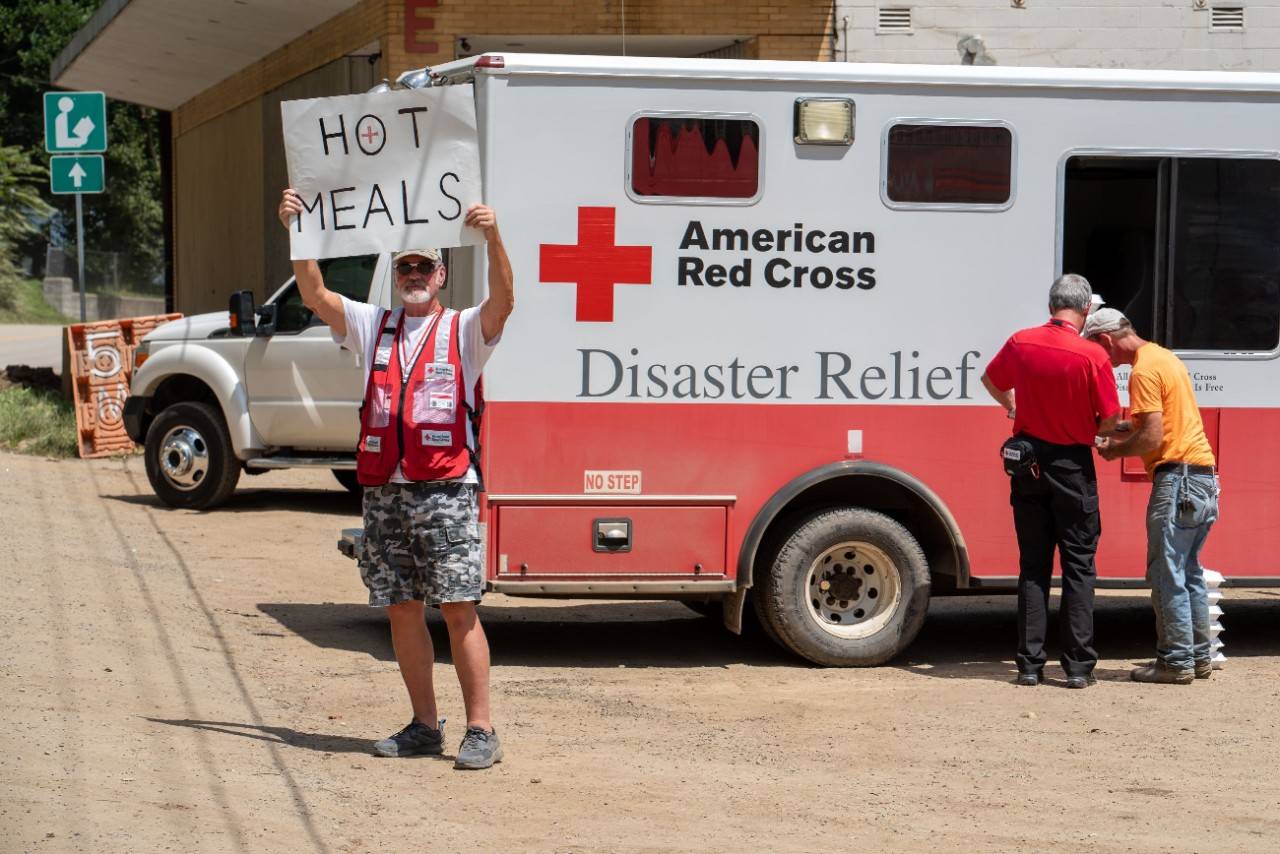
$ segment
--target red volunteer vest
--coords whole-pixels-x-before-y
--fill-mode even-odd
[[[466,402],[463,371],[458,340],[460,314],[449,308],[428,321],[431,325],[416,352],[407,354],[408,365],[402,364],[404,333],[404,312],[400,309],[382,312],[371,356],[371,369],[361,412],[361,437],[357,455],[357,479],[364,486],[386,485],[400,464],[404,478],[413,482],[462,478],[473,459],[467,443],[467,421],[471,414]],[[477,383],[476,400],[479,409],[481,392]]]

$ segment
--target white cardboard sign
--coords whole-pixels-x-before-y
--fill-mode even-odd
[[[484,241],[481,232],[463,226],[465,210],[481,200],[481,181],[474,104],[470,86],[446,87],[289,101],[281,104],[289,180],[305,207],[291,229],[291,259],[339,257],[414,248],[471,245]]]

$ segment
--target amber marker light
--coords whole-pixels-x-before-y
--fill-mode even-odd
[[[803,98],[796,101],[794,116],[794,140],[799,144],[849,145],[853,143],[855,106],[851,100],[843,98]]]

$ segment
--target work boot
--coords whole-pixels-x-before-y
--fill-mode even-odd
[[[503,752],[496,730],[487,730],[469,726],[460,745],[455,762],[455,768],[473,770],[485,769],[502,760]]]
[[[1087,674],[1082,674],[1068,675],[1066,681],[1067,688],[1072,689],[1083,689],[1097,684],[1097,678],[1091,673]]]
[[[1039,686],[1043,680],[1041,671],[1020,671],[1015,680],[1015,684],[1019,686]]]
[[[431,728],[420,722],[415,718],[399,732],[385,739],[376,742],[373,746],[375,753],[380,756],[394,758],[422,755],[439,755],[443,753],[443,731],[444,719],[440,719],[438,728]]]
[[[1194,673],[1196,679],[1206,679],[1211,678],[1213,671],[1212,661],[1206,659],[1204,660],[1197,660],[1194,665]]]
[[[1190,684],[1194,681],[1196,674],[1194,668],[1178,669],[1171,668],[1164,661],[1156,660],[1152,664],[1136,668],[1131,671],[1131,679],[1136,682],[1185,685]]]

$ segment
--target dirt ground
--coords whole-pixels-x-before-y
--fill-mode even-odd
[[[1228,668],[1190,687],[1141,686],[1126,681],[1128,668],[1152,654],[1153,620],[1144,594],[1101,594],[1098,608],[1099,686],[1083,691],[1011,685],[1015,603],[1007,597],[936,600],[920,639],[895,665],[871,670],[823,670],[804,665],[758,637],[737,638],[675,603],[550,602],[487,597],[482,609],[494,651],[494,702],[508,759],[489,772],[455,772],[447,760],[376,760],[368,746],[409,719],[383,616],[365,606],[357,571],[334,547],[338,529],[354,524],[358,506],[323,472],[281,472],[245,479],[230,506],[208,513],[167,510],[152,498],[140,459],[57,462],[0,454],[0,697],[0,852],[189,852],[533,851],[1270,852],[1280,850],[1280,591],[1229,591],[1224,602]],[[441,623],[432,617],[448,743],[455,747],[464,718]]]

